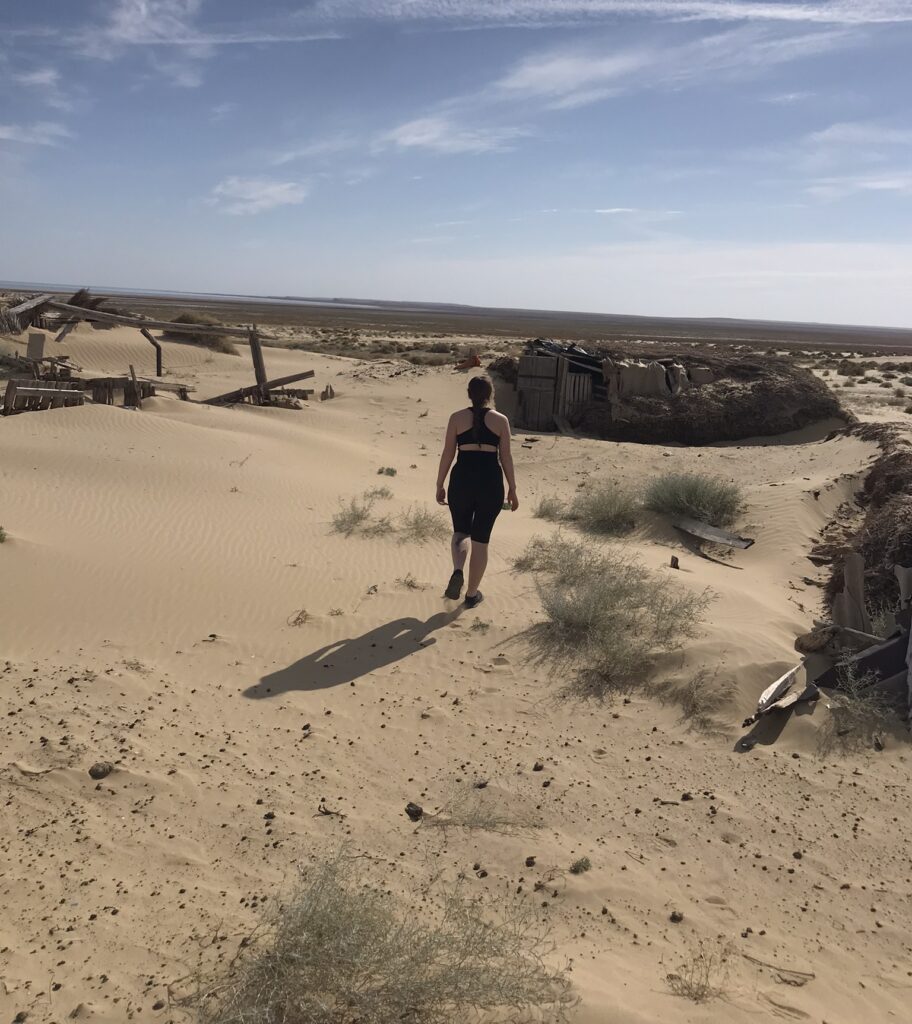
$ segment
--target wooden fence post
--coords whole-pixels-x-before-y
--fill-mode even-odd
[[[162,349],[161,345],[151,334],[146,328],[141,328],[141,334],[154,346],[156,353],[156,376],[162,377],[163,373],[162,362]]]

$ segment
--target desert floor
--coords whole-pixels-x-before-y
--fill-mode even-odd
[[[365,856],[365,872],[421,914],[423,888],[432,877],[464,874],[470,895],[524,887],[551,928],[579,995],[578,1024],[781,1020],[825,1022],[908,1021],[912,986],[912,829],[907,796],[911,750],[902,738],[850,757],[817,753],[826,700],[769,733],[747,754],[734,749],[761,689],[798,661],[792,645],[820,611],[819,571],[806,557],[821,529],[860,484],[878,448],[851,435],[822,440],[825,430],[764,443],[705,448],[647,447],[548,435],[514,449],[522,508],[497,521],[483,605],[470,613],[440,598],[450,570],[447,540],[403,545],[396,534],[342,537],[331,529],[339,503],[382,485],[393,491],[377,508],[395,524],[409,508],[432,508],[438,454],[447,415],[463,403],[466,375],[455,371],[267,348],[271,377],[313,367],[318,390],[331,382],[337,398],[298,410],[208,406],[159,395],[138,411],[96,405],[19,415],[0,422],[0,629],[2,833],[0,837],[0,1021],[185,1020],[169,999],[201,960],[230,955],[303,866],[343,848]],[[715,594],[701,637],[660,664],[659,677],[680,682],[704,667],[735,690],[708,731],[683,720],[680,707],[641,694],[605,707],[555,700],[558,682],[529,658],[520,633],[542,615],[535,583],[510,568],[530,539],[555,529],[531,514],[540,496],[572,494],[589,480],[618,479],[635,486],[668,469],[713,472],[743,485],[750,505],[741,528],[757,542],[721,564],[699,558],[657,517],[646,516],[628,546],[673,584]],[[438,809],[485,778],[481,798],[542,825],[519,835],[413,825],[403,812],[407,801]],[[86,370],[152,372],[152,349],[130,328],[96,331],[81,325],[60,347]],[[165,369],[204,398],[251,382],[248,358],[165,343]],[[699,953],[731,947],[718,998],[697,1005],[673,993],[666,979]],[[98,783],[87,770],[109,760],[117,770]],[[592,870],[575,876],[568,865],[584,855]]]

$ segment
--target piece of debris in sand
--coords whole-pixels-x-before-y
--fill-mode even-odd
[[[746,549],[754,545],[754,539],[740,537],[724,530],[688,517],[679,516],[672,519],[672,524],[675,528],[707,541],[726,546],[742,549]]]

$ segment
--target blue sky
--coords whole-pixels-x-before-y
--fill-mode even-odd
[[[0,279],[188,290],[407,299],[655,315],[730,316],[912,326],[912,0],[263,0],[11,0],[0,45],[0,196],[4,228]]]

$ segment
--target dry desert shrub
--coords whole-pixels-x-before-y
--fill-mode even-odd
[[[480,790],[474,788],[458,787],[448,798],[436,814],[425,814],[421,819],[421,825],[441,829],[457,828],[473,831],[485,831],[502,835],[517,836],[532,833],[542,827],[542,821],[537,813],[516,803],[513,807],[500,796],[486,789]]]
[[[564,518],[566,513],[565,503],[556,496],[553,495],[549,496],[543,496],[538,502],[534,509],[533,513],[534,517],[550,521],[557,521]]]
[[[722,995],[724,982],[728,971],[728,965],[733,952],[732,945],[720,941],[712,942],[701,940],[685,962],[680,965],[677,972],[668,974],[666,979],[673,993],[697,1003],[703,1003]]]
[[[536,661],[548,665],[565,680],[563,696],[603,699],[619,693],[628,693],[647,681],[657,653],[678,649],[684,640],[697,634],[700,621],[710,599],[709,591],[693,593],[648,570],[633,556],[618,548],[592,549],[557,535],[550,539],[534,538],[524,554],[513,564],[517,570],[534,572],[546,619],[522,633]]]
[[[3,526],[0,526],[0,544],[4,543],[7,539],[7,533]]]
[[[635,527],[638,504],[636,500],[626,489],[606,480],[577,494],[570,507],[567,517],[588,532],[610,536],[615,536],[630,532]]]
[[[348,503],[340,502],[340,509],[332,516],[332,527],[334,532],[340,533],[348,537],[362,528],[369,522],[372,506],[372,501],[366,497],[362,499],[356,497],[349,499]]]
[[[730,680],[719,680],[718,675],[703,667],[678,686],[673,688],[671,692],[681,708],[682,720],[694,729],[707,732],[716,729],[715,716],[731,701],[735,693],[735,684]]]
[[[397,532],[402,543],[423,543],[433,540],[441,540],[450,535],[450,527],[442,516],[424,507],[410,507],[401,516]]]
[[[858,674],[851,665],[839,672],[839,688],[832,692],[828,703],[830,712],[818,734],[817,740],[819,753],[826,755],[835,752],[846,754],[872,748],[879,739],[897,723],[896,705],[878,685],[878,677],[872,673]]]
[[[553,948],[530,903],[485,896],[485,904],[464,899],[458,890],[443,893],[439,913],[417,914],[397,905],[393,898],[361,883],[350,860],[336,859],[317,868],[272,915],[262,936],[241,950],[236,960],[214,976],[201,978],[193,1000],[200,1024],[447,1024],[493,1018],[504,1024],[532,1020],[560,1022],[575,1002],[566,973],[545,963]]]
[[[667,473],[650,481],[643,500],[647,508],[660,513],[676,516],[687,516],[720,527],[727,527],[736,522],[745,507],[741,489],[736,485],[713,476],[697,473]]]
[[[232,341],[226,336],[207,333],[195,333],[179,331],[162,331],[162,339],[198,344],[211,350],[230,355],[239,355],[238,350]],[[219,326],[215,321],[192,312],[185,312],[173,317],[173,323],[204,326]]]

